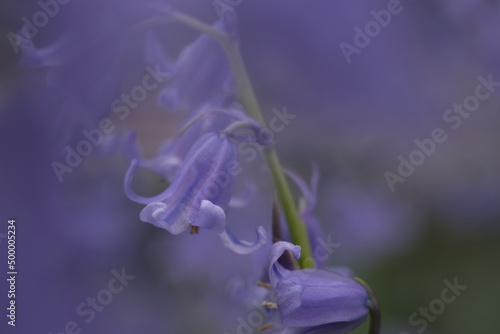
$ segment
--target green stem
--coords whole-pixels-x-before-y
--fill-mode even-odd
[[[355,276],[356,281],[363,285],[367,292],[369,297],[369,303],[368,303],[370,319],[369,330],[368,334],[380,334],[381,324],[381,313],[379,301],[374,292],[368,284],[361,279]]]
[[[262,124],[262,126],[267,127],[267,125],[260,108],[242,58],[236,43],[225,33],[191,16],[172,10],[169,14],[172,19],[185,24],[210,35],[218,41],[225,52],[234,75],[240,92],[240,100],[243,106],[250,116]],[[273,178],[278,196],[281,203],[291,236],[292,243],[301,246],[301,257],[298,262],[302,268],[314,268],[314,262],[309,241],[307,227],[303,222],[298,212],[281,164],[275,149],[271,148],[265,151],[265,156]]]

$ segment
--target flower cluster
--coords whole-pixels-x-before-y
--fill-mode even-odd
[[[148,29],[145,35],[145,60],[165,76],[166,85],[158,92],[157,102],[168,111],[182,113],[183,119],[174,136],[165,141],[154,158],[146,159],[141,152],[134,132],[130,133],[124,140],[130,164],[124,180],[124,190],[130,200],[144,205],[139,214],[141,220],[176,235],[189,231],[192,235],[207,230],[218,234],[223,245],[239,255],[252,253],[267,244],[266,230],[262,225],[257,228],[255,241],[240,241],[232,231],[232,225],[239,222],[228,219],[228,210],[244,205],[246,201],[236,195],[237,184],[249,183],[241,178],[243,167],[239,160],[241,144],[251,144],[261,147],[262,156],[267,160],[276,195],[274,218],[268,217],[273,230],[273,244],[269,246],[267,278],[269,283],[261,283],[270,290],[264,305],[270,309],[269,319],[272,324],[266,327],[275,332],[288,333],[347,333],[361,324],[372,312],[374,300],[367,287],[343,272],[326,270],[326,258],[320,258],[311,250],[317,248],[322,233],[313,211],[317,203],[318,169],[314,168],[311,184],[307,185],[296,173],[283,169],[271,139],[266,136],[266,125],[239,52],[236,16],[232,13],[209,25],[169,8],[159,8],[158,16],[185,24],[202,32],[200,36],[182,51],[174,61],[168,54],[149,19],[127,30],[130,34],[141,27]],[[61,109],[76,104],[90,110],[101,110],[108,104],[116,88],[116,78],[119,74],[117,62],[123,55],[128,36],[108,40],[107,30],[103,30],[98,39],[85,34],[79,43],[75,38],[83,33],[76,27],[47,48],[36,48],[31,42],[23,46],[23,64],[48,67],[49,85],[57,91]],[[142,196],[134,190],[134,177],[139,169],[147,169],[161,176],[169,185],[160,193],[151,197]],[[68,67],[77,68],[85,53],[101,43],[106,45],[104,63],[96,64],[95,71],[83,73],[69,71]],[[297,206],[289,187],[287,177],[293,181],[302,193],[303,197]],[[63,94],[69,83],[80,83],[82,95]],[[93,99],[94,90],[102,90],[103,101]],[[70,75],[80,76],[83,80],[71,80]],[[117,22],[117,29],[124,22]]]
[[[182,51],[176,61],[171,61],[153,33],[148,36],[147,56],[149,60],[161,64],[172,74],[169,82],[159,95],[158,102],[169,109],[185,112],[189,115],[175,137],[163,145],[155,159],[147,160],[142,158],[133,140],[128,146],[132,162],[125,178],[125,192],[131,200],[145,205],[140,214],[141,220],[162,228],[175,235],[187,231],[197,233],[201,230],[210,230],[219,234],[224,245],[238,254],[249,254],[266,243],[265,229],[261,226],[257,230],[257,240],[253,242],[238,241],[229,228],[227,213],[231,206],[235,185],[242,169],[238,159],[238,144],[251,142],[266,148],[266,155],[279,200],[275,205],[273,240],[269,255],[268,283],[261,283],[269,289],[269,301],[264,301],[264,305],[277,312],[269,312],[270,324],[261,328],[283,333],[347,333],[363,323],[370,312],[373,302],[366,286],[343,272],[326,270],[326,258],[312,258],[300,259],[301,248],[311,255],[311,244],[315,249],[322,234],[314,212],[319,174],[316,166],[309,186],[294,172],[282,169],[271,141],[265,141],[261,135],[266,127],[240,57],[234,16],[226,16],[211,26],[169,9],[171,17],[202,31],[202,35]],[[132,190],[133,175],[139,167],[149,168],[166,179],[170,184],[162,193],[150,198],[142,197]],[[286,175],[296,184],[304,195],[296,208],[287,182]]]

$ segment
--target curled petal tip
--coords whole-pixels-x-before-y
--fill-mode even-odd
[[[175,235],[179,234],[183,232],[188,229],[189,225],[186,220],[180,219],[173,221],[168,221],[168,217],[171,211],[164,202],[154,202],[147,205],[140,213],[140,219],[153,225],[166,230]]]
[[[147,204],[161,200],[168,196],[169,189],[168,187],[165,191],[158,195],[153,197],[144,197],[136,194],[132,188],[132,182],[134,174],[137,169],[140,165],[139,159],[133,159],[131,164],[125,176],[124,183],[124,190],[127,197],[133,201],[142,204]]]
[[[299,259],[301,254],[301,247],[286,241],[279,241],[275,243],[274,243],[271,250],[270,257],[270,263],[271,267],[275,262],[279,261],[278,260],[285,251],[290,251],[296,259]]]
[[[266,240],[266,233],[265,229],[261,226],[259,226],[256,231],[257,236],[257,240],[253,243],[246,241],[238,240],[227,227],[220,235],[222,241],[225,246],[230,249],[234,252],[238,254],[242,254],[242,255],[251,253],[255,251],[265,244]]]

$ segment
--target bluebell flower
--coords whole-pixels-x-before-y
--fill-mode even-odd
[[[238,161],[238,154],[236,145],[224,134],[209,132],[198,139],[188,153],[171,184],[165,191],[158,195],[150,198],[139,196],[132,191],[131,185],[132,177],[139,164],[138,160],[133,160],[125,179],[125,190],[130,199],[148,205],[140,212],[140,219],[166,230],[173,234],[179,234],[189,229],[193,232],[197,232],[199,228],[215,231],[220,235],[224,245],[239,254],[245,254],[253,251],[265,243],[265,231],[261,226],[257,230],[257,240],[253,243],[238,240],[227,227],[225,211],[230,203],[236,176],[242,171]]]
[[[183,49],[174,64],[170,59],[152,33],[147,39],[147,60],[152,64],[161,64],[161,70],[171,74],[171,81],[158,95],[159,103],[173,110],[195,110],[208,101],[223,95],[234,95],[236,90],[233,76],[226,57],[221,47],[214,38],[205,34],[200,35],[195,41]],[[236,23],[228,20],[218,20],[212,26],[223,31],[236,39]]]
[[[291,252],[297,260],[300,256],[300,247],[284,241],[274,243],[271,250],[270,257],[269,276],[272,290],[275,296],[276,304],[284,334],[313,333],[323,333],[336,334],[347,333],[361,324],[366,318],[369,312],[368,306],[369,296],[365,288],[355,280],[336,272],[317,269],[289,270],[283,267],[279,262],[280,257],[287,251]]]
[[[145,168],[150,170],[161,177],[168,182],[172,182],[182,162],[182,158],[180,150],[182,146],[180,142],[181,138],[169,139],[165,140],[160,146],[155,157],[150,159],[144,158],[140,151],[136,136],[136,132],[132,130],[126,137],[124,151],[130,161],[134,161],[138,168]]]
[[[255,135],[263,128],[256,121],[246,116],[239,105],[235,105],[230,108],[223,108],[211,103],[206,103],[200,108],[192,113],[192,117],[178,130],[176,136],[169,138],[163,142],[158,150],[156,158],[150,159],[144,159],[141,154],[136,140],[135,131],[128,134],[126,141],[126,153],[131,160],[138,160],[138,167],[149,169],[162,177],[168,182],[172,182],[174,177],[186,155],[193,145],[204,134],[221,130],[231,139],[239,141],[256,141],[261,145],[267,146],[272,143],[263,141],[263,139]],[[247,184],[241,197],[231,199],[235,206],[243,206],[252,196],[254,190],[252,184]],[[223,130],[236,121],[242,121],[250,130],[250,132],[238,137],[231,131]]]

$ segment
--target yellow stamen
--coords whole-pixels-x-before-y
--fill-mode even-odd
[[[261,281],[258,281],[256,282],[257,286],[265,288],[269,290],[271,289],[271,285],[269,283],[265,283]]]
[[[264,325],[258,328],[259,331],[263,331],[271,328],[274,327],[274,323],[271,323]]]
[[[272,302],[268,302],[266,301],[262,303],[263,306],[273,310],[278,309],[277,304]]]

